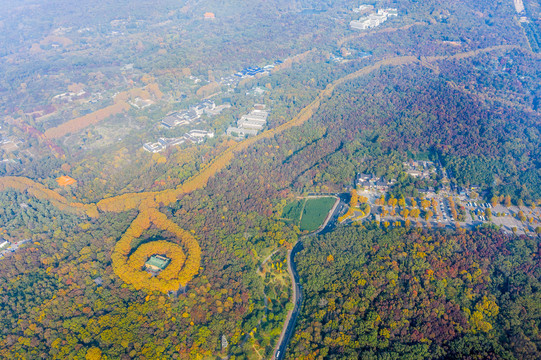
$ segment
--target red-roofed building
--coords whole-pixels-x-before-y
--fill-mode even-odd
[[[76,180],[68,176],[62,176],[56,179],[56,180],[59,185],[64,187],[70,185],[72,185],[76,183]]]

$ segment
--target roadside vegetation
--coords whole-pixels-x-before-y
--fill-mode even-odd
[[[305,239],[303,251],[296,258],[306,300],[286,359],[295,359],[322,356],[329,359],[350,358],[377,358],[392,357],[413,359],[480,358],[533,359],[541,356],[537,334],[541,308],[538,291],[540,259],[537,254],[539,244],[536,239],[506,235],[490,229],[454,234],[437,231],[369,228],[356,226],[340,229],[326,235]]]

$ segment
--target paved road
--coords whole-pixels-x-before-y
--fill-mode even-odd
[[[0,251],[0,259],[1,259],[7,255],[7,254],[16,252],[21,245],[27,242],[31,241],[31,239],[24,239],[26,240],[22,240],[17,243],[12,243],[10,248]]]
[[[320,229],[299,239],[293,248],[288,254],[288,271],[292,280],[293,288],[293,294],[294,308],[287,316],[284,327],[276,348],[273,358],[279,360],[284,359],[288,344],[293,334],[297,319],[300,312],[303,297],[302,292],[302,286],[299,282],[299,277],[294,259],[296,254],[300,252],[303,248],[302,239],[306,237],[329,232],[333,230],[336,226],[338,218],[345,208],[347,207],[346,200],[348,200],[349,194],[328,194],[330,195],[338,197],[339,201],[332,209],[332,213],[327,219]]]
[[[284,359],[286,349],[290,339],[293,334],[297,319],[302,303],[302,285],[299,284],[299,277],[294,259],[295,255],[303,249],[303,245],[301,240],[299,240],[288,254],[288,270],[292,278],[293,286],[293,291],[294,307],[293,311],[289,313],[285,323],[284,330],[283,330],[275,352],[274,358],[280,360]]]

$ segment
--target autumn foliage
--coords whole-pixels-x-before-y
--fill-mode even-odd
[[[113,268],[115,273],[124,281],[131,284],[137,289],[144,289],[148,291],[159,291],[165,293],[178,290],[182,286],[186,286],[189,281],[198,273],[201,259],[201,251],[199,245],[193,236],[168,219],[165,215],[154,209],[149,209],[140,213],[116,245],[112,255]],[[132,241],[140,237],[151,224],[162,230],[170,232],[180,239],[182,246],[166,241],[156,241],[140,245],[130,257]],[[171,259],[171,263],[155,277],[143,270],[143,266],[150,256],[155,254],[164,255]],[[187,255],[182,249],[186,249]]]
[[[351,194],[348,211],[345,214],[338,218],[338,222],[342,222],[354,214],[354,210],[358,205],[359,201],[359,197],[356,191],[357,190],[352,190],[350,194]]]
[[[37,183],[30,179],[23,177],[0,177],[0,191],[5,191],[11,189],[26,193],[41,200],[48,200],[56,207],[64,211],[74,213],[82,213],[85,209],[81,207],[75,207],[70,204],[68,200],[56,192],[47,188],[44,185]]]
[[[539,284],[538,271],[540,265],[537,242],[524,238],[509,237],[501,233],[487,230],[457,234],[397,229],[389,230],[347,227],[328,234],[304,240],[304,249],[297,258],[299,273],[305,287],[305,303],[296,334],[291,341],[291,358],[318,358],[318,354],[328,354],[329,358],[360,358],[362,353],[373,352],[379,358],[400,358],[433,359],[436,353],[447,359],[472,359],[481,345],[490,344],[481,359],[500,359],[505,352],[512,353],[518,358],[539,358],[536,337],[539,315],[528,309],[538,309],[538,296],[533,289]],[[528,356],[523,355],[524,346],[530,346]],[[491,343],[486,339],[498,339],[496,343]],[[328,259],[341,259],[333,262]]]
[[[220,87],[220,84],[216,82],[212,82],[208,84],[203,86],[197,90],[196,94],[201,97],[206,97],[211,95],[219,91]]]
[[[68,134],[77,132],[91,125],[96,124],[104,120],[108,117],[128,110],[131,107],[125,102],[121,101],[109,106],[86,115],[71,120],[56,127],[46,130],[44,134],[48,139],[56,139]]]

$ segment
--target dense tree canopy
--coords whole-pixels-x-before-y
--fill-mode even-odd
[[[538,332],[541,321],[539,314],[541,304],[539,292],[541,269],[538,240],[525,237],[511,237],[492,230],[484,230],[454,234],[431,231],[397,229],[386,231],[376,228],[351,227],[305,240],[304,249],[297,257],[298,268],[306,295],[301,318],[288,357],[292,359],[301,358],[426,359],[487,358],[526,359],[540,358],[541,345]]]

